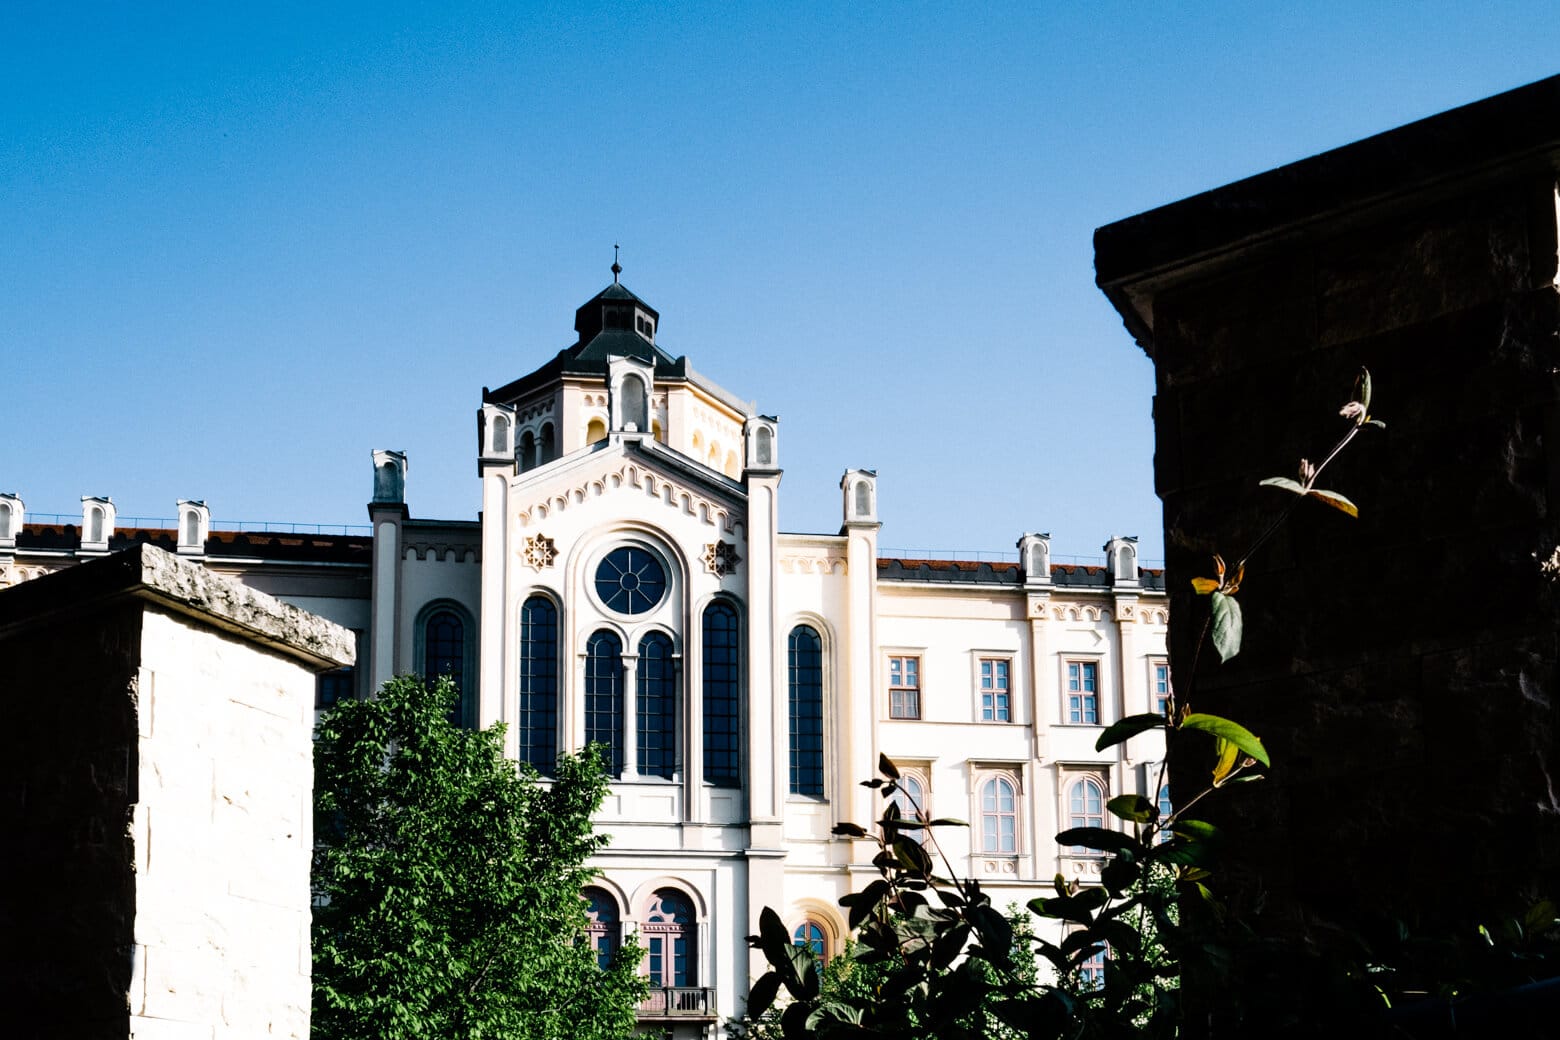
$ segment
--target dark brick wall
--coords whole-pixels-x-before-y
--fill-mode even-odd
[[[4,723],[0,729],[0,832],[5,838],[0,873],[0,1005],[7,1009],[6,1035],[20,1037],[125,1037],[128,1026],[128,997],[132,972],[135,896],[130,815],[135,795],[137,726],[134,684],[140,653],[142,603],[126,602],[85,616],[30,628],[0,639],[0,660],[5,661]]]
[[[1554,176],[1526,172],[1463,192],[1441,192],[1329,231],[1315,229],[1220,276],[1190,279],[1154,297],[1156,482],[1164,507],[1177,689],[1193,687],[1187,666],[1208,605],[1189,593],[1189,578],[1210,572],[1210,554],[1238,555],[1288,502],[1286,493],[1256,486],[1264,476],[1292,476],[1300,456],[1318,460],[1347,426],[1337,414],[1361,365],[1371,369],[1377,390],[1372,410],[1389,428],[1364,433],[1321,481],[1359,504],[1359,520],[1308,501],[1252,561],[1242,592],[1247,638],[1240,656],[1220,667],[1204,652],[1193,698],[1195,707],[1241,720],[1262,738],[1275,760],[1270,779],[1209,802],[1209,814],[1239,838],[1220,888],[1269,934],[1315,938],[1362,909],[1429,923],[1464,919],[1537,891],[1560,893],[1560,750],[1556,714],[1556,593],[1538,566],[1560,540],[1555,520],[1560,352],[1556,298]],[[1185,755],[1174,762],[1173,782],[1182,793],[1206,782],[1206,762]]]

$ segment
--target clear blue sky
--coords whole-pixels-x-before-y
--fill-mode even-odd
[[[1024,530],[1050,530],[1058,554],[1094,554],[1112,533],[1141,535],[1145,559],[1162,557],[1159,507],[1152,490],[1151,368],[1091,281],[1095,226],[1560,71],[1560,8],[1552,3],[1333,4],[707,5],[671,4],[5,4],[0,13],[0,489],[21,493],[31,512],[78,513],[81,494],[112,494],[122,515],[171,516],[177,497],[204,498],[221,519],[365,523],[372,448],[407,450],[414,516],[475,518],[475,418],[480,392],[531,370],[572,340],[572,310],[608,283],[613,242],[623,243],[624,282],[662,312],[661,344],[781,421],[783,528],[829,532],[839,527],[839,475],[848,466],[878,469],[884,547],[1007,550]]]

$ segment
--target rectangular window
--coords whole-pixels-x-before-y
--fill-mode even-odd
[[[1068,661],[1067,666],[1067,722],[1075,724],[1099,725],[1098,662],[1089,661]]]
[[[1155,661],[1152,666],[1154,688],[1153,699],[1154,711],[1163,717],[1168,714],[1171,689],[1170,680],[1170,667],[1166,661]]]
[[[911,656],[889,658],[890,717],[896,719],[917,719],[921,718],[919,667],[919,658]]]
[[[980,717],[982,721],[999,722],[1012,722],[1010,682],[1011,662],[1006,659],[984,658],[980,660]]]
[[[349,699],[353,696],[354,670],[351,666],[317,675],[315,709],[320,710],[328,708],[341,700]]]

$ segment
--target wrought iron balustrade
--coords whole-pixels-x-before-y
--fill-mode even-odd
[[[654,987],[647,998],[639,1006],[639,1017],[713,1017],[715,1004],[713,989],[704,987]]]

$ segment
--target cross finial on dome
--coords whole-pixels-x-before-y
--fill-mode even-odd
[[[614,284],[618,284],[622,269],[618,259],[619,246],[616,242],[614,245],[614,261],[611,268],[614,278]]]

